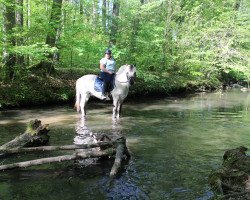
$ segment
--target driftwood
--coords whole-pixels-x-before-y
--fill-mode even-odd
[[[117,141],[116,154],[114,163],[110,173],[110,177],[115,177],[118,173],[120,169],[122,164],[122,160],[124,159],[126,146],[126,141],[124,137],[120,138]]]
[[[98,147],[102,148],[106,149],[105,148],[113,146],[116,143],[113,141],[111,142],[100,142],[89,144],[75,145],[71,145],[53,146],[42,146],[38,147],[20,148],[4,149],[0,149],[0,153],[14,154],[15,153],[33,152],[38,151],[49,151],[64,150],[68,150],[85,149]]]
[[[238,147],[240,148],[233,149],[226,151],[223,157],[223,163],[221,167],[217,170],[211,173],[209,178],[209,182],[212,188],[215,193],[217,199],[250,199],[250,156],[246,154],[247,148],[245,147]]]
[[[34,119],[36,120],[31,120],[27,125],[26,131],[22,134],[9,142],[4,144],[1,147],[0,145],[0,150],[6,149],[5,150],[13,148],[24,147],[38,146],[45,145],[48,143],[49,139],[49,134],[48,136],[49,129],[48,124],[42,125],[40,120]]]
[[[38,159],[4,165],[0,165],[0,170],[8,170],[18,168],[22,168],[44,164],[49,163],[91,158],[112,157],[115,153],[115,160],[112,168],[110,173],[110,177],[115,178],[120,171],[122,165],[122,161],[126,158],[129,158],[130,156],[126,146],[126,139],[123,137],[113,140],[104,134],[100,135],[93,134],[89,130],[85,128],[81,129],[81,134],[90,135],[94,139],[89,141],[93,141],[92,143],[82,144],[69,145],[55,146],[39,146],[42,144],[46,144],[50,138],[47,134],[49,130],[47,125],[41,125],[41,121],[37,120],[30,122],[27,127],[25,133],[17,137],[13,140],[1,146],[0,147],[0,155],[2,154],[25,153],[29,152],[42,151],[70,150],[74,150],[72,154]],[[29,147],[31,146],[37,146],[35,147]]]
[[[66,155],[54,157],[45,158],[27,161],[16,163],[4,165],[0,165],[0,170],[8,170],[18,168],[25,168],[27,167],[39,165],[49,163],[59,162],[72,160],[81,159],[92,158],[108,156],[112,156],[115,152],[115,150],[111,148],[102,151],[94,150],[87,151],[85,152],[81,152],[75,153],[71,155]]]

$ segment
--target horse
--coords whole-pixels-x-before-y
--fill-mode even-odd
[[[119,68],[119,69],[115,75],[114,80],[114,87],[111,93],[113,100],[113,113],[112,117],[113,119],[120,118],[121,111],[121,107],[124,101],[128,94],[130,86],[133,85],[136,77],[136,67],[133,65],[124,65]],[[95,87],[95,83],[98,78],[98,76],[97,75],[89,74],[90,75],[85,75],[78,79],[77,78],[76,85],[76,99],[75,106],[78,112],[82,111],[81,112],[82,119],[83,118],[85,118],[86,114],[85,106],[91,96],[94,96],[100,99],[101,99],[101,91],[96,91]]]

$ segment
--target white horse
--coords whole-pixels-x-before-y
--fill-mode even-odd
[[[111,94],[113,98],[113,119],[121,117],[120,116],[122,103],[127,96],[129,91],[129,87],[134,84],[134,81],[136,77],[136,67],[133,65],[124,65],[119,68],[119,69],[115,76],[115,83],[114,88],[111,92]],[[86,115],[85,106],[90,96],[94,96],[100,99],[101,99],[101,92],[99,92],[95,91],[94,87],[95,79],[98,77],[95,75],[86,75],[79,78],[76,82],[76,101],[75,106],[78,112],[82,111],[81,112],[82,117],[83,119]]]

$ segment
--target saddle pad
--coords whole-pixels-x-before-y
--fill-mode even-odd
[[[98,92],[102,92],[103,82],[103,80],[98,77],[95,79],[94,88],[94,90]]]

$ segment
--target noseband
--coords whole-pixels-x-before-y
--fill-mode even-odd
[[[127,77],[127,81],[122,81],[116,80],[120,83],[127,83],[131,81],[131,79],[134,79],[134,76],[128,76],[128,74],[125,76]]]

